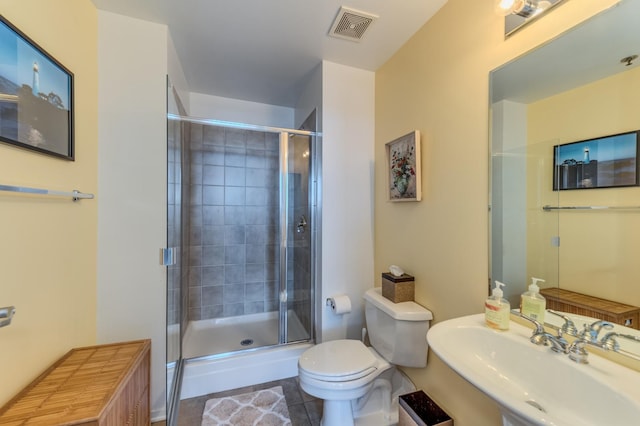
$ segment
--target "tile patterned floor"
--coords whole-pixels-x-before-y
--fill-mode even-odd
[[[289,412],[292,422],[292,426],[319,426],[322,413],[322,401],[307,394],[300,388],[297,376],[292,378],[265,383],[197,397],[183,400],[180,403],[178,422],[178,426],[197,426],[201,424],[202,414],[206,401],[212,398],[245,393],[251,392],[276,386],[282,386]]]

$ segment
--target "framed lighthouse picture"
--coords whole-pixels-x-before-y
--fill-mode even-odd
[[[74,161],[73,114],[73,74],[1,15],[0,18],[0,142],[68,160]]]

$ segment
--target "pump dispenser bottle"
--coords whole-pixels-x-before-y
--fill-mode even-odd
[[[495,281],[495,286],[490,297],[485,302],[485,322],[490,327],[497,330],[509,330],[510,312],[510,305],[509,301],[503,298],[503,292],[501,288],[506,285],[498,281]]]
[[[546,307],[546,300],[539,292],[538,282],[545,282],[545,280],[533,277],[532,278],[532,282],[526,292],[521,295],[521,299],[520,312],[525,315],[541,323],[544,323],[544,318]]]

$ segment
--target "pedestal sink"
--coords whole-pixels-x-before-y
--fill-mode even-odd
[[[593,354],[589,356],[589,364],[579,364],[571,361],[567,355],[552,352],[549,347],[533,345],[529,340],[533,329],[511,321],[509,331],[494,331],[485,325],[483,313],[445,321],[432,326],[427,335],[429,346],[447,365],[496,402],[500,409],[504,426],[539,425],[568,426],[584,426],[635,425],[640,424],[640,373]]]

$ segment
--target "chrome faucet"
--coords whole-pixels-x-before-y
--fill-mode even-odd
[[[562,325],[560,329],[563,334],[568,334],[572,336],[577,336],[578,332],[577,328],[572,320],[567,316],[553,310],[547,308],[547,312],[555,315],[560,317],[564,320],[564,324]]]
[[[582,339],[589,341],[591,343],[598,343],[598,337],[600,330],[604,328],[610,330],[615,326],[611,323],[603,320],[599,320],[594,322],[590,325],[584,324],[583,332],[580,332],[578,336]]]
[[[536,320],[517,311],[511,311],[515,314],[533,323],[535,327],[529,341],[535,344],[547,346],[551,345],[551,349],[555,352],[564,354],[568,343],[561,335],[555,336],[545,331],[544,325]]]
[[[584,347],[588,344],[592,343],[583,338],[577,338],[567,347],[566,352],[570,359],[578,363],[584,364],[588,364],[588,353]]]
[[[517,310],[516,311],[515,309],[510,312],[520,317],[533,323],[535,327],[532,337],[536,335],[545,333],[545,330],[543,324],[532,318],[523,314]]]
[[[545,331],[543,324],[513,309],[512,313],[531,322],[534,326],[533,334],[530,338],[531,342],[537,345],[551,346],[551,348],[554,352],[567,354],[570,359],[578,363],[584,364],[588,364],[588,353],[585,348],[586,345],[591,345],[603,348],[608,350],[619,351],[619,344],[615,338],[619,337],[635,341],[640,343],[640,337],[612,332],[607,333],[603,338],[601,342],[598,341],[599,332],[603,329],[611,330],[614,326],[612,323],[602,320],[596,321],[589,325],[584,324],[583,330],[578,334],[575,325],[570,318],[551,310],[547,311],[563,318],[565,323],[562,327],[558,328],[558,335],[555,336]],[[570,344],[562,336],[563,333],[567,333],[577,338]]]
[[[579,363],[586,364],[588,363],[588,353],[585,348],[586,345],[591,345],[599,347],[604,347],[604,338],[602,343],[597,341],[600,330],[605,329],[611,329],[615,326],[611,323],[603,320],[598,320],[589,325],[584,324],[583,331],[578,334],[576,340],[569,345],[566,352],[571,360]],[[617,334],[615,333],[608,333],[605,337],[607,337],[607,341],[612,340],[614,341],[610,343],[612,346],[616,343],[611,334]]]
[[[567,340],[560,336],[555,336],[547,332],[544,332],[540,334],[535,333],[531,336],[530,341],[535,344],[538,345],[550,346],[548,345],[551,344],[551,350],[557,353],[566,353],[568,343]]]
[[[640,338],[635,336],[626,334],[622,334],[615,332],[610,332],[605,334],[601,341],[601,347],[607,350],[619,351],[620,347],[619,343],[616,339],[616,337],[626,339],[637,342],[640,342]]]

